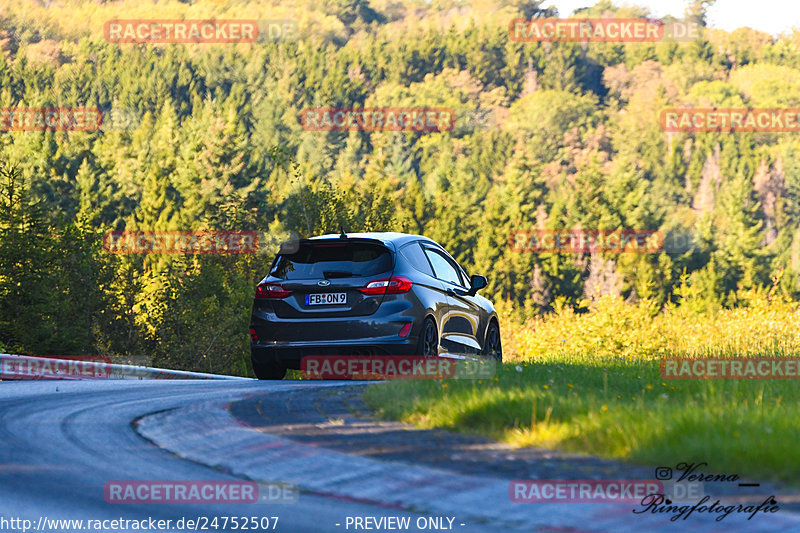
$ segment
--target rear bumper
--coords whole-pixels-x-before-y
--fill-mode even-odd
[[[359,341],[350,340],[344,341],[322,341],[285,343],[265,345],[251,342],[251,355],[254,362],[261,363],[277,363],[288,368],[301,369],[301,358],[309,356],[324,356],[328,355],[349,356],[413,355],[416,350],[416,340],[405,339],[396,337],[397,340],[378,342],[374,339],[366,339]]]
[[[271,306],[256,301],[251,316],[250,326],[258,340],[251,340],[251,350],[253,361],[279,363],[291,368],[299,368],[301,357],[319,355],[415,355],[426,309],[416,298],[403,295],[387,295],[374,313],[360,316],[285,318],[277,316]],[[405,338],[398,334],[409,322],[412,327]]]
[[[258,339],[250,342],[253,361],[279,363],[291,368],[299,368],[302,357],[317,355],[415,355],[422,322],[415,319],[415,310],[406,302],[385,302],[377,313],[368,316],[316,318],[312,319],[280,318],[273,313],[256,310],[252,314],[250,326]],[[408,323],[413,324],[407,337],[399,337],[400,330]]]

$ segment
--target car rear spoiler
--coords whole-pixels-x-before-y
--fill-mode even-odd
[[[296,253],[300,246],[309,244],[314,245],[341,245],[347,243],[355,243],[374,244],[381,245],[393,251],[395,246],[389,241],[385,241],[378,239],[362,237],[345,237],[335,236],[337,237],[315,238],[311,238],[287,241],[282,244],[279,253],[287,255]]]

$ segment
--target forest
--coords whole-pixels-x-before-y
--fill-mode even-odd
[[[800,108],[800,31],[776,37],[746,28],[730,32],[704,27],[706,1],[689,2],[681,16],[705,28],[694,40],[647,42],[526,42],[510,39],[509,24],[515,19],[573,15],[545,8],[539,0],[412,1],[368,0],[99,2],[70,0],[48,6],[35,0],[11,0],[0,7],[0,108],[78,108],[102,110],[101,127],[22,131],[3,126],[0,136],[0,351],[27,355],[100,354],[172,368],[249,375],[247,327],[255,285],[267,272],[275,248],[251,254],[112,254],[103,248],[104,236],[113,231],[246,231],[303,237],[338,231],[400,231],[429,236],[446,247],[468,271],[489,277],[484,293],[501,310],[508,339],[528,322],[569,310],[579,316],[605,297],[658,312],[687,305],[700,314],[747,307],[758,297],[800,300],[800,138],[793,132],[664,131],[659,117],[666,108]],[[296,31],[238,43],[110,43],[103,33],[107,21],[137,18],[287,20]],[[326,130],[305,127],[300,115],[307,108],[443,108],[454,111],[453,127],[434,131]],[[536,230],[659,231],[664,247],[647,253],[527,253],[509,244],[513,233]],[[572,16],[650,18],[646,9],[618,6],[604,0]]]

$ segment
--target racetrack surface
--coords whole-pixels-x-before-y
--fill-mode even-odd
[[[707,516],[692,516],[690,522],[671,523],[666,516],[631,515],[632,504],[516,504],[509,501],[507,476],[494,478],[436,468],[432,465],[367,456],[290,439],[292,435],[250,425],[232,416],[236,406],[256,401],[262,411],[286,409],[285,394],[319,393],[322,389],[354,385],[340,382],[176,381],[135,381],[85,380],[0,382],[0,519],[22,518],[31,520],[31,530],[52,519],[105,520],[118,519],[171,520],[238,516],[279,517],[276,531],[303,532],[357,531],[346,525],[348,517],[409,517],[413,526],[417,519],[452,517],[452,531],[619,531],[624,530],[677,531],[689,528],[695,531],[777,531],[800,530],[800,521],[788,511],[749,520],[732,515],[720,523]],[[295,483],[302,489],[297,503],[209,504],[110,504],[104,500],[104,485],[114,480],[249,480],[261,483]],[[414,432],[408,432],[407,455],[413,458]],[[47,531],[93,530],[51,526]],[[6,524],[0,531],[23,531]],[[160,530],[182,531],[174,527]]]
[[[336,498],[302,494],[295,504],[207,504],[162,505],[109,504],[104,499],[104,485],[111,480],[234,480],[242,478],[177,457],[142,438],[132,427],[132,421],[148,414],[217,399],[225,401],[292,387],[318,387],[327,385],[281,382],[139,381],[135,382],[89,380],[85,381],[35,381],[3,382],[0,386],[0,515],[7,519],[16,517],[29,519],[38,527],[40,518],[55,519],[172,519],[223,516],[279,516],[277,531],[299,532],[344,531],[346,516],[407,516],[414,520],[420,515]],[[472,523],[458,530],[480,532],[492,530]]]

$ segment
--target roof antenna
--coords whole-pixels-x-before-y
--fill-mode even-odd
[[[347,236],[344,229],[342,225],[340,225],[340,233],[339,238],[342,239],[347,239]]]

